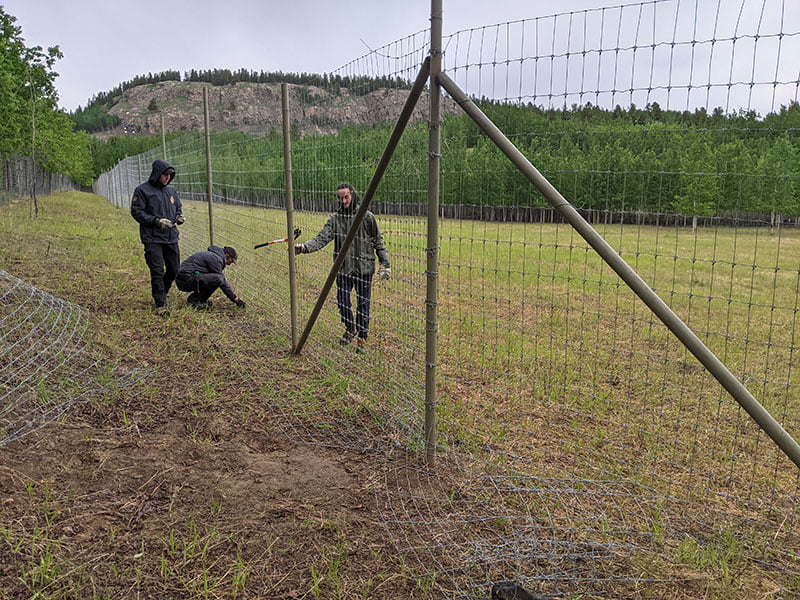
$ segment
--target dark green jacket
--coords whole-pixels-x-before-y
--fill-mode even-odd
[[[373,275],[375,271],[375,254],[383,267],[390,268],[389,255],[385,245],[374,214],[368,210],[340,270],[340,274],[351,275]],[[331,216],[320,232],[315,237],[304,244],[306,252],[310,253],[320,250],[330,242],[334,240],[334,262],[337,257],[354,219],[357,209],[357,205],[352,205],[347,209],[341,208]]]

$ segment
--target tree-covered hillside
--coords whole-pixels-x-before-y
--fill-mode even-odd
[[[798,217],[800,213],[800,107],[795,103],[763,118],[751,112],[733,114],[663,111],[656,103],[643,109],[607,110],[591,106],[553,110],[483,101],[480,106],[544,175],[578,208],[597,211],[732,217],[743,212]],[[442,125],[441,204],[485,206],[545,207],[548,203],[465,114],[446,114]],[[292,139],[294,193],[312,198],[321,190],[334,189],[343,176],[364,190],[383,151],[393,124],[376,127],[346,127],[329,136],[304,136]],[[284,184],[281,135],[256,136],[230,131],[212,135],[212,164],[215,189],[223,195],[259,203],[265,190],[281,190]],[[405,131],[378,191],[379,200],[396,203],[424,203],[427,199],[427,122],[414,124]],[[180,142],[181,152],[191,146],[195,156],[181,155],[183,163],[204,164],[203,146],[198,136],[196,143]],[[198,173],[191,183],[202,194],[206,183]],[[114,157],[109,154],[105,163],[110,165]]]
[[[341,94],[343,90],[352,95],[360,96],[380,88],[405,89],[410,88],[410,83],[397,78],[369,77],[347,77],[326,74],[269,72],[241,69],[234,71],[227,69],[192,70],[182,74],[171,70],[153,74],[141,75],[124,82],[107,92],[101,92],[92,97],[85,107],[78,107],[71,115],[76,124],[76,128],[91,133],[96,133],[109,130],[120,124],[120,118],[108,111],[123,98],[125,92],[133,88],[170,81],[174,82],[207,83],[214,87],[231,86],[238,83],[273,84],[288,83],[306,88],[312,86],[329,90],[335,95]]]

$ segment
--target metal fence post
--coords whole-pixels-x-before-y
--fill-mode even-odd
[[[124,185],[118,206],[122,207],[127,200],[130,188],[130,175],[129,162],[129,158],[126,154],[124,161],[125,173],[124,181]]]
[[[162,154],[163,160],[167,160],[166,140],[165,137],[165,119],[163,113],[160,117],[161,130],[162,146]],[[204,97],[205,99],[205,92]]]
[[[425,381],[425,418],[424,429],[427,466],[433,467],[435,462],[437,438],[436,427],[436,416],[437,394],[436,387],[437,345],[438,265],[439,233],[438,225],[439,209],[441,146],[441,95],[438,76],[441,71],[442,45],[442,0],[431,0],[431,39],[430,96],[428,182],[428,188],[426,286],[426,322]]]
[[[205,129],[205,148],[206,160],[207,188],[206,193],[208,206],[209,222],[209,235],[210,245],[214,245],[213,212],[213,189],[211,159],[210,124],[208,102],[208,88],[204,86],[203,91],[204,119]]]
[[[294,237],[293,233],[294,229],[293,216],[294,209],[293,202],[293,187],[291,154],[290,121],[288,98],[288,87],[287,83],[281,83],[281,90],[284,166],[285,176],[285,199],[287,218],[287,228],[290,301],[290,315],[292,350],[297,346],[297,311],[295,257],[293,241]]]

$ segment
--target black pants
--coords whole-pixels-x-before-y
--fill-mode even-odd
[[[182,273],[177,274],[176,285],[180,291],[191,292],[187,300],[191,304],[201,304],[206,302],[213,292],[219,288],[225,279],[222,274],[210,273],[206,274],[194,273]]]
[[[165,306],[167,293],[176,277],[180,260],[179,248],[177,243],[170,243],[166,244],[149,242],[144,244],[144,253],[146,262],[150,272],[152,296],[156,307]]]
[[[342,322],[348,331],[357,332],[358,337],[366,339],[368,335],[370,312],[372,275],[345,275],[339,274],[336,279],[337,289],[337,302]],[[355,320],[353,316],[351,298],[351,291],[355,289],[357,303]]]

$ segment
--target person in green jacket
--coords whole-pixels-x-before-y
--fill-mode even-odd
[[[382,279],[390,279],[390,266],[389,255],[373,212],[367,211],[337,276],[337,303],[341,320],[346,328],[340,340],[340,344],[347,345],[357,338],[357,352],[361,353],[365,351],[369,328],[372,279],[375,273],[375,254],[380,264],[379,275]],[[337,187],[336,194],[340,205],[338,210],[332,215],[318,234],[307,242],[295,244],[295,254],[304,254],[316,252],[324,247],[330,242],[334,241],[334,261],[335,261],[357,213],[359,199],[353,187],[348,183],[342,183]],[[357,302],[355,319],[352,312],[351,294],[355,288]]]

